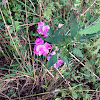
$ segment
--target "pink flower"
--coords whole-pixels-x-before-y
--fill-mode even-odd
[[[41,38],[37,38],[35,42],[36,45],[43,44],[44,42],[45,41]]]
[[[56,62],[53,66],[55,67],[53,68],[57,68],[58,67]]]
[[[38,33],[42,35],[44,35],[42,27],[38,26],[37,30],[38,28]]]
[[[44,37],[47,37],[49,33],[47,33],[50,28],[47,24],[46,26],[44,22],[40,22],[39,21],[37,30],[39,34],[44,35]]]
[[[43,22],[38,22],[38,26],[42,26],[46,24]]]
[[[38,51],[39,56],[44,55],[42,56],[46,56],[49,51],[50,50],[46,49],[44,45],[38,45],[36,48],[37,53]]]
[[[63,60],[58,60],[58,65],[61,66],[63,62]]]
[[[54,68],[58,68],[57,67],[62,65],[63,61],[64,60],[58,60],[58,62],[54,64]]]
[[[54,51],[52,51],[47,58],[47,60],[50,60],[51,57],[57,53]]]
[[[43,45],[44,42],[42,38],[37,38],[35,42],[36,45],[34,47],[34,53],[40,56],[43,55],[43,56],[47,56],[48,52],[49,54],[49,49],[52,49],[52,46],[48,43],[47,42],[44,44]]]
[[[44,32],[44,37],[46,37],[50,34],[49,33]]]
[[[47,49],[52,49],[51,45],[50,44],[46,42],[44,45]]]
[[[37,46],[36,44],[34,47],[34,51],[33,52],[38,55],[38,51],[36,50]]]
[[[45,26],[43,26],[43,31],[48,32],[48,30],[51,28],[47,25]]]

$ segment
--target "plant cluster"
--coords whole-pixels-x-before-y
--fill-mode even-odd
[[[40,100],[38,99],[47,100],[81,100],[79,99],[88,100],[99,100],[100,96],[100,84],[99,86],[100,78],[100,15],[100,1],[98,0],[1,0],[0,3],[0,79],[0,100],[12,100],[10,99],[19,100],[23,99],[28,100]]]

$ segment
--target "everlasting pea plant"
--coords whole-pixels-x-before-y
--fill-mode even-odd
[[[37,55],[42,56],[40,55],[47,56],[48,52],[49,54],[49,49],[52,49],[52,47],[49,43],[45,42],[44,44],[44,40],[41,38],[36,38],[35,42],[34,51],[33,52]],[[37,27],[38,34],[44,35],[44,37],[46,37],[50,34],[48,33],[47,33],[50,28],[50,27],[43,22],[39,22],[38,25],[38,29]],[[57,69],[57,67],[62,65],[63,61],[62,60],[58,60],[58,62],[53,65],[55,69],[56,67]],[[54,51],[52,51],[47,58],[48,62],[52,56],[56,54],[56,52]]]

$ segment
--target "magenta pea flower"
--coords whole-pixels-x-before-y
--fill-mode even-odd
[[[38,26],[37,30],[39,34],[44,35],[43,30],[41,26]]]
[[[44,42],[45,41],[41,38],[37,38],[35,42],[36,45],[43,44]]]
[[[38,51],[39,56],[43,55],[44,56],[48,55],[46,54],[49,53],[49,50],[47,49],[46,48],[44,45],[38,45],[36,48],[37,53]]]
[[[44,37],[47,37],[49,34],[50,33],[44,32]]]
[[[50,60],[51,57],[57,53],[54,51],[53,51],[48,55],[47,60]]]
[[[43,31],[48,32],[48,28],[49,29],[51,28],[47,25],[43,26]]]
[[[38,25],[37,30],[39,34],[44,35],[44,37],[46,37],[50,34],[48,33],[47,33],[50,28],[50,27],[43,22],[39,22]]]
[[[48,52],[49,54],[49,49],[52,49],[52,47],[49,43],[45,42],[45,44],[42,38],[37,38],[35,42],[36,45],[34,47],[34,51],[33,52],[37,55],[42,56],[40,55],[47,56]]]
[[[44,56],[48,56],[46,55],[50,52],[49,51],[44,45],[35,45],[34,49],[34,53],[40,56],[43,55]]]
[[[36,44],[34,47],[34,51],[33,52],[38,55],[38,51],[36,50],[37,46]]]
[[[52,49],[52,46],[48,43],[47,42],[43,45],[48,49]]]
[[[58,60],[58,62],[54,64],[54,68],[58,68],[57,67],[62,65],[63,61],[64,60]]]
[[[38,22],[38,26],[42,26],[46,24],[43,22]]]
[[[61,66],[63,62],[63,60],[58,60],[58,65]]]

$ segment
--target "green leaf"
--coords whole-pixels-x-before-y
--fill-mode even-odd
[[[52,66],[57,62],[57,55],[53,55],[50,59],[47,64],[47,69],[48,69]]]
[[[80,78],[80,76],[75,76],[73,73],[72,76],[75,80],[78,78]]]
[[[48,88],[46,85],[41,85],[41,87],[45,89]]]
[[[72,95],[76,100],[78,97],[78,96],[76,92],[74,91],[72,91]]]
[[[57,30],[53,33],[53,30],[51,28],[49,31],[50,35],[49,33],[50,37],[46,37],[45,40],[46,41],[50,43],[56,44],[61,43],[66,43],[63,41],[69,41],[69,37],[61,34],[63,33],[63,34],[67,32],[66,30],[67,22],[65,25]]]
[[[62,97],[66,97],[66,92],[64,91],[62,91]]]
[[[14,42],[15,41],[18,40],[18,37],[13,37]]]
[[[82,34],[87,34],[98,33],[96,32],[100,31],[100,20],[99,22],[95,24],[90,26],[85,29],[79,31],[79,34],[84,35]]]
[[[13,28],[9,29],[9,32],[12,33],[13,33]]]
[[[69,76],[70,71],[67,71],[67,72],[64,70],[63,69],[61,73],[64,75],[65,78],[68,74]]]
[[[81,35],[83,36],[79,37],[79,40],[82,41],[82,40],[91,38],[99,35],[100,33],[93,33],[93,34]]]
[[[16,12],[18,9],[17,7],[13,7],[12,11]]]
[[[62,50],[60,54],[61,59],[65,57],[67,55],[66,48],[62,48],[61,50]]]
[[[90,76],[89,72],[88,74],[84,73],[86,74],[79,72],[82,76],[83,75],[88,78],[90,77]]]
[[[48,20],[52,14],[52,13],[51,9],[46,9],[44,12],[44,18],[45,16]]]
[[[70,30],[72,37],[75,37],[77,35],[78,31],[78,27],[77,18],[75,18],[70,25]]]
[[[91,16],[90,11],[87,11],[86,16],[88,22],[91,18]]]
[[[16,67],[21,66],[17,63],[15,63],[10,66],[12,67]]]
[[[92,52],[91,54],[98,54],[99,50],[100,50],[100,46],[97,46],[97,49]]]
[[[58,34],[62,35],[60,34],[66,34],[68,30],[67,31],[67,27],[68,23],[66,21],[66,24],[62,24],[64,25],[60,28],[58,28],[57,32],[56,30],[54,34],[58,33],[57,34],[58,36]]]
[[[73,88],[71,87],[68,88],[70,89],[68,90],[73,91]]]
[[[69,63],[67,57],[65,57],[61,59],[67,64],[65,65],[69,65]]]
[[[9,35],[8,31],[7,33],[4,33],[4,36],[8,37]]]
[[[45,38],[45,42],[46,40],[47,42],[57,44],[63,41],[63,35],[59,35],[52,37],[53,38],[47,37]]]
[[[91,63],[89,63],[88,59],[86,63],[85,61],[85,67],[89,69],[91,69],[91,72],[92,71],[91,67],[92,69],[92,67]]]
[[[74,48],[72,52],[78,57],[83,57],[83,55],[80,49],[76,48]]]
[[[13,45],[13,41],[11,39],[10,43],[11,47]]]
[[[55,5],[59,7],[57,8],[61,8],[63,6],[58,3],[60,2],[55,2]]]
[[[19,23],[18,21],[15,21],[15,26],[17,31],[20,30]]]
[[[89,94],[83,94],[83,96],[84,100],[89,100],[90,96]]]
[[[94,44],[94,46],[100,46],[100,38],[98,39],[97,40]]]
[[[50,28],[48,32],[50,34],[48,35],[52,37],[54,34],[53,30]]]

